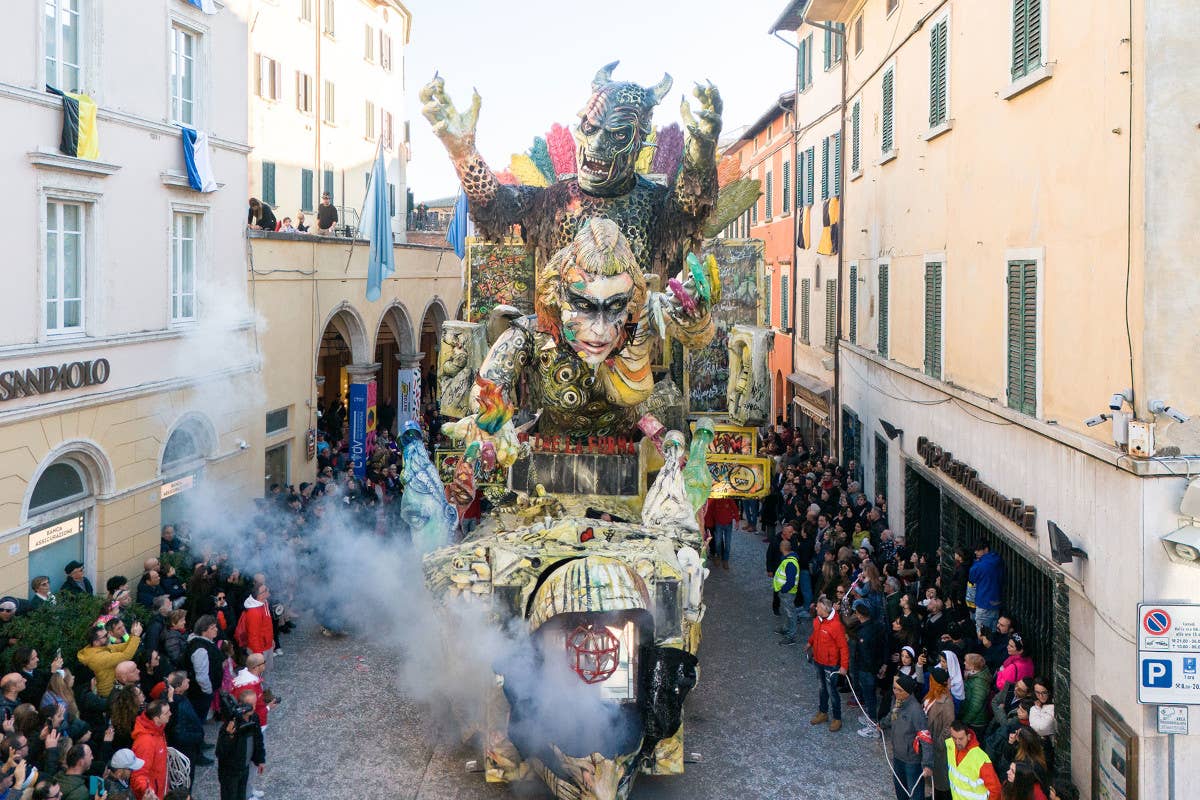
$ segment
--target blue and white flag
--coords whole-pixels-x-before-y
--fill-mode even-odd
[[[185,0],[190,4],[200,9],[205,13],[210,15],[218,13],[215,0]]]
[[[189,184],[193,190],[204,192],[214,192],[218,187],[212,168],[210,150],[207,133],[182,126],[182,134],[183,150]]]
[[[454,214],[447,230],[446,241],[452,245],[457,257],[461,258],[465,257],[466,241],[470,225],[468,200],[465,192],[460,191],[456,199]]]
[[[370,242],[366,294],[367,301],[379,300],[382,280],[394,273],[394,257],[386,166],[382,146],[377,152],[362,213],[360,231],[364,232]]]

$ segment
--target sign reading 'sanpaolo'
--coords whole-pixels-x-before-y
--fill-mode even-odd
[[[45,366],[20,370],[0,371],[0,402],[25,397],[103,384],[109,379],[111,368],[108,359],[101,358],[95,360],[67,363],[57,366]]]

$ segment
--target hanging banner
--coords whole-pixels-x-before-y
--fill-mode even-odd
[[[349,420],[350,452],[353,468],[353,473],[356,478],[364,478],[366,473],[368,421],[368,390],[369,384],[359,383],[351,383],[349,387]]]
[[[398,428],[408,421],[420,422],[421,394],[421,372],[419,368],[399,369],[398,374],[398,389],[397,424]]]

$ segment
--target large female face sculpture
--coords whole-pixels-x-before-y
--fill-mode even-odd
[[[595,368],[609,357],[621,339],[621,334],[630,317],[630,305],[633,298],[634,282],[627,273],[609,277],[588,275],[577,268],[571,268],[564,277],[561,313],[563,339],[585,363]]]

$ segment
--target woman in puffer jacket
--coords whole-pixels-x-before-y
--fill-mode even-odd
[[[965,678],[964,682],[965,696],[959,712],[960,719],[974,730],[980,741],[984,740],[990,710],[988,701],[992,686],[992,676],[983,657],[976,653],[968,653],[965,657]]]

